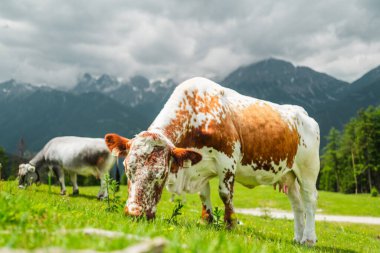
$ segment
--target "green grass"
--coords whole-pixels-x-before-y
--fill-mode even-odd
[[[364,194],[352,195],[319,191],[318,205],[319,213],[328,214],[350,215],[359,216],[369,216],[380,217],[380,197],[375,198],[370,196],[370,194]],[[272,187],[266,186],[260,186],[251,190],[237,184],[235,188],[236,192],[234,202],[236,207],[246,208],[259,207],[257,208],[266,207],[291,211],[291,209],[287,196],[274,191]],[[215,192],[215,199],[218,194],[219,193]],[[219,206],[222,202],[218,202]],[[215,189],[217,189],[215,184]]]
[[[170,216],[176,203],[169,202],[170,194],[165,190],[162,200],[158,206],[157,217],[154,221],[136,220],[123,216],[121,208],[116,212],[106,212],[107,202],[98,201],[95,197],[99,187],[80,187],[80,197],[60,196],[58,187],[53,187],[50,195],[46,185],[30,187],[26,190],[18,190],[16,182],[0,182],[0,247],[7,247],[32,249],[44,247],[59,247],[69,249],[94,249],[102,251],[109,251],[123,248],[140,241],[136,239],[112,238],[104,238],[100,236],[91,236],[76,232],[71,234],[69,229],[75,229],[89,227],[118,231],[143,237],[165,237],[169,242],[166,248],[166,252],[380,252],[380,226],[317,222],[318,243],[315,247],[310,248],[293,243],[293,221],[238,215],[239,218],[244,224],[231,231],[211,226],[200,224],[200,202],[197,195],[187,195],[187,201],[178,220],[177,224],[168,224],[167,220]],[[380,216],[380,198],[372,198],[368,196],[353,196],[324,192],[320,192],[319,208],[325,213],[335,214]],[[235,206],[248,208],[267,207],[290,210],[290,206],[285,195],[274,191],[271,187],[260,187],[250,190],[237,185],[235,197]],[[214,180],[211,187],[214,206],[223,207],[217,195],[217,186]],[[120,195],[124,201],[127,195],[126,187],[121,187]]]

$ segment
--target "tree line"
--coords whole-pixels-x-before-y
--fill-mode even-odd
[[[351,119],[344,127],[342,131],[332,128],[329,132],[327,139],[328,143],[324,148],[321,157],[321,169],[318,186],[320,190],[333,191],[347,193],[366,193],[375,188],[380,190],[380,106],[376,107],[371,106],[364,110],[360,110],[355,117]]]

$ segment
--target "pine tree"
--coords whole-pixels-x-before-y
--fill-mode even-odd
[[[339,150],[339,153],[341,157],[342,166],[345,168],[344,179],[345,177],[344,183],[344,187],[343,192],[351,192],[351,189],[354,185],[354,192],[358,194],[358,180],[357,175],[358,177],[357,167],[356,163],[358,154],[356,140],[356,134],[355,130],[356,120],[352,119],[344,128],[341,138]]]
[[[0,149],[0,178],[1,180],[4,175],[5,175],[4,173],[8,165],[8,160],[9,160],[3,148],[1,146]]]

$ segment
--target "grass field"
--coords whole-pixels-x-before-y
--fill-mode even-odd
[[[80,196],[76,197],[59,195],[59,188],[54,186],[50,194],[46,185],[30,187],[26,190],[18,190],[16,182],[6,182],[0,181],[0,248],[5,247],[31,249],[47,247],[57,247],[67,249],[93,249],[103,251],[109,251],[124,248],[140,241],[139,237],[164,237],[169,242],[165,249],[166,252],[380,252],[380,226],[317,222],[317,230],[318,242],[315,247],[311,248],[293,243],[293,221],[240,215],[237,217],[244,223],[232,231],[228,231],[220,227],[200,224],[200,202],[197,195],[187,195],[187,200],[176,224],[167,222],[176,203],[169,202],[170,194],[165,190],[162,200],[158,207],[157,217],[154,221],[134,220],[123,215],[121,207],[115,212],[106,212],[107,205],[105,201],[98,201],[95,197],[99,187],[80,187]],[[380,198],[372,198],[367,195],[357,196],[320,192],[319,207],[322,213],[331,214],[374,216],[380,217]],[[237,185],[235,196],[235,207],[246,208],[268,207],[286,210],[291,210],[286,196],[275,191],[270,187],[260,187],[250,190]],[[90,227],[118,231],[139,236],[135,238],[106,238],[94,235],[85,235],[80,232],[71,230]],[[223,207],[217,195],[217,186],[214,181],[211,186],[214,206]],[[120,196],[124,202],[127,195],[126,187],[121,187]]]

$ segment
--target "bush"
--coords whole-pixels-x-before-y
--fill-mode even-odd
[[[377,197],[378,195],[379,194],[377,189],[375,188],[377,187],[373,187],[371,190],[371,196],[373,197]]]

